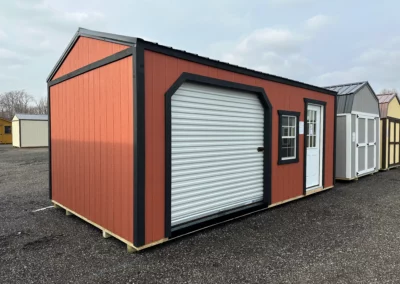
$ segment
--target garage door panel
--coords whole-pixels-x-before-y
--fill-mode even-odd
[[[240,116],[249,117],[247,116],[255,117],[263,111],[258,108],[253,108],[251,113],[249,113],[248,109],[242,109],[239,105],[236,107],[225,107],[218,105],[219,106],[209,105],[198,105],[198,102],[187,102],[175,101],[172,110],[174,112],[184,112],[182,113],[194,111],[205,114],[218,112],[223,111],[223,114],[231,114],[235,116]]]
[[[185,126],[189,125],[198,126],[208,127],[209,126],[214,127],[214,129],[219,126],[228,127],[248,127],[260,129],[263,129],[263,124],[258,124],[254,125],[253,123],[249,122],[244,122],[242,121],[233,123],[230,121],[215,121],[199,120],[177,119],[172,118],[172,128],[177,127],[180,125],[185,125]]]
[[[234,170],[239,169],[240,171],[244,167],[252,168],[255,164],[260,162],[260,159],[255,159],[257,160],[239,162],[233,163],[230,160],[230,163],[224,163],[212,164],[208,165],[205,163],[188,168],[184,166],[177,168],[179,167],[173,167],[173,173],[172,177],[185,176],[195,174],[200,174],[213,173],[213,174],[217,171],[219,172],[222,167],[226,170]]]
[[[179,199],[179,194],[182,194],[190,192],[200,192],[208,189],[212,189],[219,187],[226,187],[233,186],[248,185],[248,183],[255,183],[259,182],[263,180],[263,173],[258,173],[253,175],[243,175],[238,177],[236,176],[230,179],[226,179],[210,181],[202,183],[195,184],[190,186],[176,187],[173,194],[174,194],[175,198]]]
[[[262,179],[250,179],[242,181],[236,182],[231,181],[227,183],[220,185],[216,183],[203,186],[203,185],[195,187],[188,189],[189,188],[184,188],[180,190],[176,190],[174,193],[174,202],[177,202],[188,198],[205,194],[216,193],[221,192],[242,191],[241,187],[245,186],[249,188],[252,187],[263,186]]]
[[[210,155],[207,153],[199,153],[207,156],[202,155],[186,154],[179,154],[179,158],[174,160],[171,162],[172,166],[177,165],[177,166],[182,165],[190,166],[193,165],[205,163],[219,162],[223,161],[227,163],[232,163],[230,162],[237,160],[235,159],[240,159],[244,161],[249,159],[253,160],[254,159],[258,159],[260,153],[254,153],[249,151],[241,154],[233,151],[228,153],[229,156],[223,155]]]
[[[239,173],[252,172],[258,170],[258,165],[255,166],[230,169],[226,169],[226,167],[220,167],[220,169],[216,171],[212,172],[207,172],[203,173],[199,171],[187,171],[185,172],[190,172],[190,174],[182,175],[179,174],[181,173],[173,173],[171,178],[172,182],[173,183],[177,182],[193,180],[211,178],[217,176],[221,176],[223,175],[230,176],[234,174]]]
[[[171,107],[171,220],[172,226],[230,209],[261,201],[263,200],[263,173],[264,153],[256,151],[258,147],[264,147],[264,109],[256,95],[219,88],[194,84],[185,84],[172,96]]]
[[[178,212],[173,212],[176,217],[172,222],[172,226],[189,221],[225,211],[231,209],[254,203],[256,199],[257,200],[262,199],[262,195],[256,195],[246,198],[241,197],[233,199],[233,197],[229,202],[223,201],[211,204],[208,207],[207,205],[200,207],[196,207],[196,210],[194,211],[190,208],[182,210]],[[218,208],[219,210],[210,209],[210,207]]]
[[[242,92],[232,91],[233,90],[225,91],[220,89],[217,96],[215,94],[215,87],[208,88],[203,86],[196,89],[193,84],[187,89],[184,85],[175,93],[182,96],[186,98],[187,97],[206,99],[208,99],[211,101],[221,101],[229,103],[234,103],[234,102],[250,104],[258,106],[259,104],[259,99],[256,97],[250,97],[244,98]],[[181,98],[177,98],[178,101]]]
[[[249,165],[249,166],[259,162],[261,158],[257,157],[250,157],[246,158],[242,158],[240,163],[236,163],[235,159],[222,159],[219,161],[214,161],[216,160],[210,161],[209,157],[203,161],[204,162],[197,160],[193,161],[191,158],[191,160],[187,160],[186,159],[187,163],[179,164],[172,164],[172,168],[176,171],[180,171],[192,169],[212,168],[216,167],[218,169],[222,166],[235,166],[235,164],[239,165],[244,164]]]

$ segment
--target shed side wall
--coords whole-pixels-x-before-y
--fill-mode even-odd
[[[295,197],[303,195],[303,135],[299,135],[299,163],[284,165],[277,165],[278,159],[278,110],[287,110],[301,112],[300,120],[304,122],[304,98],[308,98],[327,102],[326,140],[325,175],[325,187],[333,186],[333,176],[334,116],[334,105],[335,97],[326,95],[316,92],[231,72],[145,50],[145,118],[146,124],[145,133],[146,149],[152,149],[146,151],[145,186],[145,242],[149,243],[164,238],[165,182],[165,102],[164,97],[167,90],[183,72],[187,72],[210,77],[264,88],[273,107],[272,136],[272,203],[283,201]]]
[[[133,243],[133,66],[132,57],[127,57],[50,87],[51,114],[52,184],[52,199],[123,238]]]
[[[379,115],[379,104],[377,99],[374,93],[371,92],[370,88],[366,85],[360,90],[356,93],[354,97],[353,106],[352,110],[362,112],[369,113],[377,115]]]
[[[127,48],[129,48],[129,46],[119,44],[95,39],[84,37],[79,37],[74,46],[71,50],[58,70],[52,79],[56,79],[71,72],[76,70],[89,64],[95,62]]]
[[[20,134],[19,127],[19,120],[13,120],[12,123],[12,145],[15,147],[20,147],[20,143],[19,132]]]
[[[388,106],[387,116],[395,118],[400,119],[400,105],[397,99],[395,98],[393,99],[392,99]]]
[[[25,120],[21,120],[21,143],[20,147],[48,147],[48,121],[39,121]]]
[[[337,125],[336,148],[336,178],[342,178],[342,179],[346,178],[347,166],[351,166],[346,164],[346,159],[347,155],[346,151],[347,147],[347,139],[348,139],[347,135],[346,116],[338,116],[337,119]]]

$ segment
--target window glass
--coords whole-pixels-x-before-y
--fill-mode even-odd
[[[297,120],[296,116],[294,116],[282,115],[281,120],[282,118],[282,126],[281,124],[282,129],[281,134],[282,132],[281,150],[280,148],[281,155],[281,159],[284,160],[295,159],[296,157],[296,128]]]
[[[11,126],[4,126],[4,133],[7,134],[11,134]]]

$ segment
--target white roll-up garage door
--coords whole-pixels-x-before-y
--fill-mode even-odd
[[[262,201],[263,197],[263,164],[264,154],[256,149],[264,146],[264,108],[255,94],[216,87],[212,87],[199,84],[184,83],[172,97],[171,108],[171,207],[171,225],[173,226],[235,208]]]

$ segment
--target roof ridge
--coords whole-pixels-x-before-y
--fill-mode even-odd
[[[327,86],[323,87],[326,88],[341,87],[355,85],[360,85],[368,83],[368,81],[358,81],[360,82],[348,83],[335,85]]]

